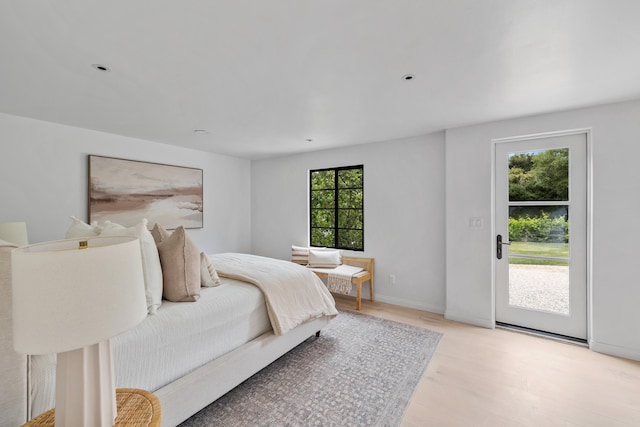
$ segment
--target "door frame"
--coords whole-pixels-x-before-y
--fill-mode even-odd
[[[496,150],[497,144],[565,136],[569,135],[584,134],[586,141],[586,168],[587,172],[586,183],[587,195],[586,218],[587,232],[586,241],[586,270],[587,322],[587,342],[591,348],[592,322],[593,317],[592,308],[592,273],[593,247],[592,243],[593,231],[592,213],[593,209],[593,166],[592,143],[592,128],[579,128],[569,130],[548,132],[510,137],[496,138],[491,140],[491,249],[491,311],[493,327],[495,328],[496,322],[496,244],[496,194]]]

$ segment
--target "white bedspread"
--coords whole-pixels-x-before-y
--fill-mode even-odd
[[[220,276],[242,280],[256,285],[264,294],[270,321],[275,334],[282,335],[307,321],[323,316],[334,316],[338,314],[333,297],[319,278],[307,268],[291,262],[252,255],[233,253],[209,255],[211,262]]]
[[[112,339],[113,351],[115,362],[116,387],[131,387],[154,391],[263,334],[271,330],[263,294],[255,285],[223,277],[221,286],[201,289],[201,298],[196,302],[174,302],[164,301],[156,314],[150,315],[138,326]],[[37,415],[55,406],[55,355],[32,356],[31,375],[32,417]]]

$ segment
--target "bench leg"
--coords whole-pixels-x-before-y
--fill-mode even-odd
[[[374,296],[374,290],[373,277],[371,277],[370,281],[369,279],[370,295],[370,301],[375,301]]]
[[[359,282],[357,283],[356,284],[356,310],[360,310],[361,308],[361,300],[362,288],[362,284],[363,283]]]

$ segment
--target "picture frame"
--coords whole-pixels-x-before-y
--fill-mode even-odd
[[[203,169],[94,155],[89,155],[88,192],[88,214],[90,223],[96,222],[101,223],[107,220],[128,227],[139,223],[142,218],[147,218],[149,228],[158,223],[167,229],[174,229],[180,226],[187,228],[203,228]]]

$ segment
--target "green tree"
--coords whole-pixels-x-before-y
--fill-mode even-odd
[[[546,212],[542,212],[539,216],[533,216],[527,215],[517,218],[509,217],[509,240],[513,242],[534,242],[557,243],[567,243],[569,236],[569,225],[568,218],[563,216],[552,218]]]
[[[523,153],[512,155],[509,159],[509,200],[514,201],[555,201],[568,200],[569,160],[568,157],[569,153],[568,149],[555,149],[529,153]]]
[[[346,249],[363,250],[364,225],[363,210],[363,169],[361,165],[356,167],[339,168],[311,171],[310,205],[311,245],[333,247]]]

